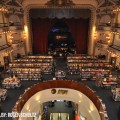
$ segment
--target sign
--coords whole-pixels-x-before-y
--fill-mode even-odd
[[[68,90],[58,89],[60,90],[52,89],[51,92],[53,94],[62,94],[63,95],[68,94]]]

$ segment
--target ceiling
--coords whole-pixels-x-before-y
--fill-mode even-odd
[[[120,4],[120,0],[96,0],[98,4],[98,7],[100,7],[100,6],[106,6],[107,5],[109,6],[109,5],[117,5]],[[2,1],[3,4],[7,4],[11,2],[14,2],[14,3],[16,2],[22,5],[23,2],[28,0],[0,0],[0,5]],[[74,2],[74,0],[72,0]],[[76,2],[77,0],[75,0]],[[78,1],[79,1],[79,0]],[[91,0],[90,0],[91,1]]]
[[[110,2],[115,2],[116,3],[120,1],[120,0],[95,0],[99,3],[98,4],[105,1],[105,2],[109,1]],[[0,0],[5,2],[6,1],[17,1],[21,3],[26,0]],[[72,0],[73,2],[75,1],[73,0]],[[78,1],[79,1],[80,0],[78,0]]]

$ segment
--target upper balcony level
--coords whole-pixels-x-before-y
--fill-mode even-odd
[[[22,31],[23,29],[23,25],[19,22],[13,22],[15,23],[10,23],[9,26],[9,31],[20,30]]]
[[[108,47],[112,49],[113,49],[120,52],[120,46],[112,45]]]
[[[108,42],[102,41],[104,40],[100,40],[95,43],[95,47],[97,47],[101,49],[105,50],[109,47]]]
[[[107,23],[102,23],[98,25],[97,28],[98,31],[104,30],[105,31],[111,31],[111,25]]]

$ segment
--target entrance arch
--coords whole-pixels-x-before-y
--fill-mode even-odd
[[[80,112],[82,107],[83,111],[83,114],[87,115],[88,113],[89,120],[104,120],[104,110],[101,102],[94,92],[88,87],[81,83],[76,82],[67,80],[56,80],[54,81],[52,80],[50,81],[39,83],[35,85],[30,88],[27,89],[17,102],[14,108],[15,111],[19,113],[21,112],[25,113],[29,111],[29,110],[34,112],[38,112],[38,108],[37,110],[39,104],[51,100],[56,100],[58,99],[63,100],[67,100],[72,101],[78,104],[80,108],[79,110]],[[26,119],[23,120],[27,120],[27,117]],[[66,94],[65,92],[66,90]]]

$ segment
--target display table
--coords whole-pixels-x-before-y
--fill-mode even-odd
[[[5,78],[2,83],[2,86],[5,88],[19,88],[21,85],[20,80],[18,78],[14,77],[8,77],[10,78]]]
[[[61,80],[65,79],[66,77],[66,73],[63,71],[59,70],[55,72],[55,78]]]
[[[7,95],[7,90],[5,89],[0,89],[0,101],[4,101],[6,99]]]
[[[120,101],[120,88],[116,88],[112,89],[112,92],[113,96],[112,96],[115,101]]]
[[[110,88],[115,86],[115,87],[119,84],[115,81],[103,81],[102,84],[103,87],[107,88],[111,87]]]

